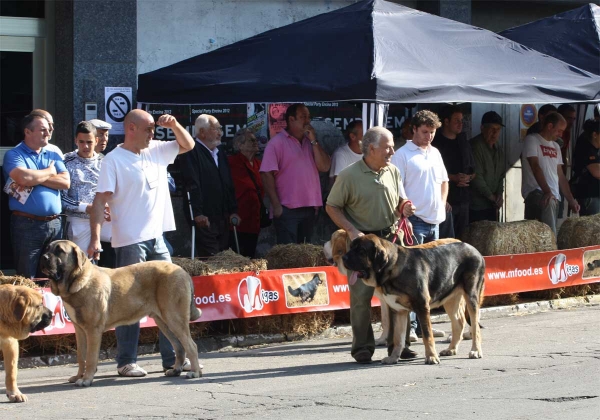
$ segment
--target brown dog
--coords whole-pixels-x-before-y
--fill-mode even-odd
[[[28,398],[18,390],[17,381],[19,350],[18,340],[26,339],[30,333],[43,329],[50,325],[52,318],[52,312],[43,305],[41,292],[22,286],[0,285],[0,347],[4,355],[4,364],[6,372],[5,379],[7,396],[11,402],[25,402]]]
[[[185,355],[189,356],[192,367],[186,378],[197,378],[202,376],[198,360],[197,347],[190,334],[189,322],[198,319],[201,313],[194,303],[194,290],[191,277],[181,268],[174,264],[164,261],[144,262],[112,270],[99,268],[92,264],[83,251],[71,241],[53,241],[47,248],[41,259],[41,269],[50,279],[52,293],[61,297],[69,316],[75,327],[77,345],[78,373],[68,380],[79,386],[91,386],[96,371],[102,333],[117,326],[133,324],[146,316],[152,317],[160,329],[172,344],[175,351],[176,359],[174,368],[166,371],[166,376],[180,376]]]
[[[330,241],[326,242],[324,246],[324,254],[329,263],[337,267],[339,272],[347,277],[348,273],[343,263],[342,258],[350,249],[351,240],[347,232],[343,229],[339,229],[332,234]],[[381,325],[382,331],[380,337],[374,341],[377,346],[386,346],[389,335],[390,320],[389,317],[389,308],[385,301],[380,287],[375,287],[375,296],[381,301]],[[423,244],[406,247],[409,248],[431,248],[460,241],[453,238],[446,238]],[[400,326],[394,325],[395,329]]]
[[[429,248],[407,248],[393,244],[374,235],[365,235],[352,241],[349,251],[341,258],[346,269],[353,271],[353,276],[349,280],[350,284],[360,279],[369,286],[381,288],[384,300],[396,313],[396,322],[399,328],[394,330],[394,347],[390,356],[381,360],[385,364],[396,363],[401,353],[406,332],[406,318],[409,311],[415,311],[421,323],[426,354],[425,360],[426,364],[438,364],[439,360],[431,330],[430,309],[443,306],[449,316],[452,326],[452,340],[448,348],[440,353],[441,357],[455,355],[462,337],[461,333],[465,324],[464,305],[471,317],[471,330],[473,342],[469,358],[482,358],[479,318],[479,310],[484,288],[485,261],[479,252],[470,245],[460,242]]]

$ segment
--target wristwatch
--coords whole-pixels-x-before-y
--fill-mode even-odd
[[[313,146],[317,144],[318,143],[317,140],[313,140],[315,141],[311,141],[311,145],[313,145]]]

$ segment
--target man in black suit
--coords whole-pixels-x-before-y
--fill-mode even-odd
[[[189,194],[196,231],[195,239],[197,251],[196,255],[200,257],[207,257],[229,248],[229,225],[234,216],[239,219],[234,187],[226,154],[218,148],[223,132],[218,120],[212,115],[202,114],[195,120],[195,147],[191,152],[181,155],[180,160],[181,170],[185,188]]]

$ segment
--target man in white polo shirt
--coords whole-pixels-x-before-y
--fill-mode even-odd
[[[441,124],[436,114],[427,110],[423,110],[416,113],[411,122],[413,133],[413,138],[397,151],[392,158],[392,163],[399,168],[407,196],[413,203],[417,210],[415,214],[409,218],[413,226],[413,232],[419,244],[430,242],[439,238],[439,224],[445,220],[449,178],[439,151],[430,145],[437,130]]]

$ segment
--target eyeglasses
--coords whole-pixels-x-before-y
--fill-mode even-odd
[[[258,144],[258,140],[255,138],[249,138],[245,141],[251,143]]]
[[[211,129],[214,129],[215,131],[223,133],[223,127],[221,126],[211,126]]]

